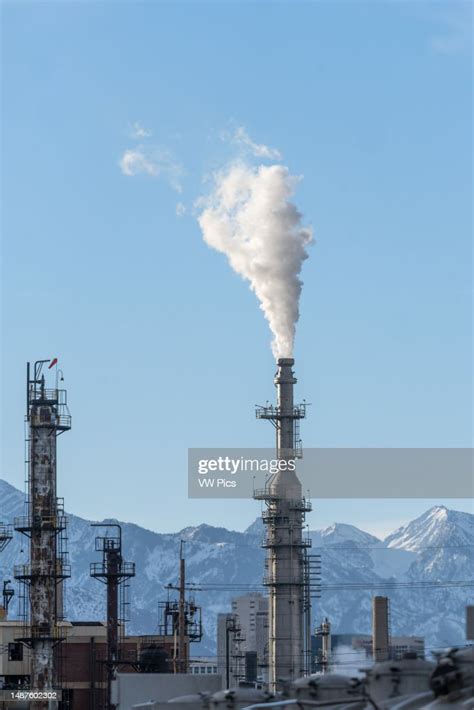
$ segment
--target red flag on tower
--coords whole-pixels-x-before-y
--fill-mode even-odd
[[[50,369],[55,365],[58,363],[58,358],[54,358],[50,363],[48,367],[48,369]]]

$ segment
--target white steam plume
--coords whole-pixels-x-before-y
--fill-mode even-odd
[[[200,215],[199,222],[205,240],[208,245],[226,255],[232,268],[246,280],[259,299],[263,311],[273,334],[272,350],[275,358],[292,356],[295,330],[295,325],[299,317],[299,300],[302,284],[299,276],[303,262],[307,257],[307,247],[312,240],[312,230],[301,225],[301,215],[290,200],[299,178],[290,175],[286,167],[279,165],[252,167],[239,163],[216,175],[214,189],[210,197],[198,203],[204,208]]]
[[[353,677],[363,677],[364,675],[360,668],[372,666],[372,661],[368,661],[366,653],[360,648],[355,649],[351,646],[341,645],[333,649],[330,662],[330,671],[336,673]]]

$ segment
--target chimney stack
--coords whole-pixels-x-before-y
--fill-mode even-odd
[[[389,598],[381,596],[374,596],[372,602],[372,637],[373,657],[376,663],[389,660],[390,641],[389,626]]]
[[[299,420],[305,417],[305,405],[294,405],[293,389],[296,382],[292,368],[295,361],[291,358],[280,358],[277,363],[278,368],[274,380],[277,391],[277,406],[257,407],[256,418],[271,420],[276,430],[276,456],[281,464],[280,469],[270,477],[264,490],[255,491],[254,497],[267,503],[262,520],[266,526],[266,535],[262,546],[267,549],[266,574],[264,582],[269,589],[269,682],[271,690],[275,691],[283,680],[292,681],[304,675],[307,670],[307,640],[305,636],[305,614],[309,614],[309,601],[306,597],[307,559],[306,549],[312,543],[302,535],[305,514],[312,507],[302,496],[302,488],[295,469],[295,459],[301,455],[299,444],[298,428]]]

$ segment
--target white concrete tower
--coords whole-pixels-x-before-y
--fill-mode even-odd
[[[305,616],[305,549],[312,543],[302,535],[305,513],[311,509],[310,503],[303,498],[301,485],[295,470],[295,461],[301,454],[297,423],[305,416],[305,405],[294,405],[293,389],[296,382],[292,369],[295,360],[288,358],[280,358],[274,381],[277,389],[277,406],[257,407],[257,418],[268,419],[274,424],[276,431],[276,453],[281,467],[279,471],[271,476],[265,489],[255,492],[255,499],[265,500],[266,508],[263,514],[263,520],[266,525],[266,535],[263,545],[267,550],[265,583],[269,588],[269,643],[268,648],[270,689],[275,690],[281,681],[297,679],[306,673]]]

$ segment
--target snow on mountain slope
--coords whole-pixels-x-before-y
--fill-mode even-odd
[[[425,636],[428,648],[464,643],[464,607],[471,598],[472,587],[460,586],[455,588],[435,587],[420,589],[420,582],[442,582],[446,580],[469,580],[472,576],[473,524],[474,516],[437,507],[396,531],[383,542],[354,526],[337,523],[322,530],[312,531],[313,553],[321,554],[323,591],[313,608],[313,625],[327,615],[331,620],[334,632],[370,633],[371,599],[374,594],[385,594],[390,597],[393,634],[419,634]],[[180,541],[183,540],[187,567],[187,580],[203,590],[195,593],[196,602],[202,606],[205,635],[203,643],[192,648],[195,654],[215,653],[216,622],[218,612],[229,611],[231,599],[249,589],[265,591],[262,585],[265,553],[260,546],[263,534],[262,520],[258,518],[245,532],[237,532],[204,524],[172,534],[160,534],[129,523],[122,523],[124,559],[136,562],[137,576],[131,582],[130,632],[153,633],[158,625],[158,602],[167,598],[166,584],[177,582]],[[102,585],[89,577],[89,562],[99,559],[93,543],[96,533],[88,521],[69,514],[69,546],[73,577],[66,584],[66,601],[69,618],[99,620],[105,617],[105,591]],[[23,513],[24,494],[0,479],[0,518],[12,523],[14,516]],[[0,556],[0,575],[11,576],[13,564],[27,562],[28,542],[16,534],[14,540]],[[410,585],[402,588],[390,586],[396,581]]]
[[[380,544],[380,540],[372,535],[363,531],[352,525],[340,523],[333,523],[333,524],[321,530],[312,532],[313,545],[327,545],[343,543],[349,541],[365,546]]]
[[[392,548],[387,555],[387,549],[383,542],[376,537],[365,532],[352,525],[335,523],[325,529],[310,532],[313,550],[319,552],[321,548],[331,545],[337,545],[339,549],[344,547],[344,543],[351,545],[356,545],[367,553],[371,560],[371,567],[376,575],[381,578],[402,577],[406,572],[416,557],[416,553],[410,551]],[[349,569],[354,561],[353,556],[349,555]]]
[[[453,548],[471,544],[474,533],[474,516],[468,513],[450,510],[443,506],[435,506],[416,519],[401,527],[393,533],[385,538],[384,543],[388,548],[401,548],[407,550],[418,551],[425,547],[448,546]]]
[[[20,491],[4,480],[0,479],[0,521],[10,522],[14,516],[21,514],[17,511],[22,511],[24,499],[24,494]]]

